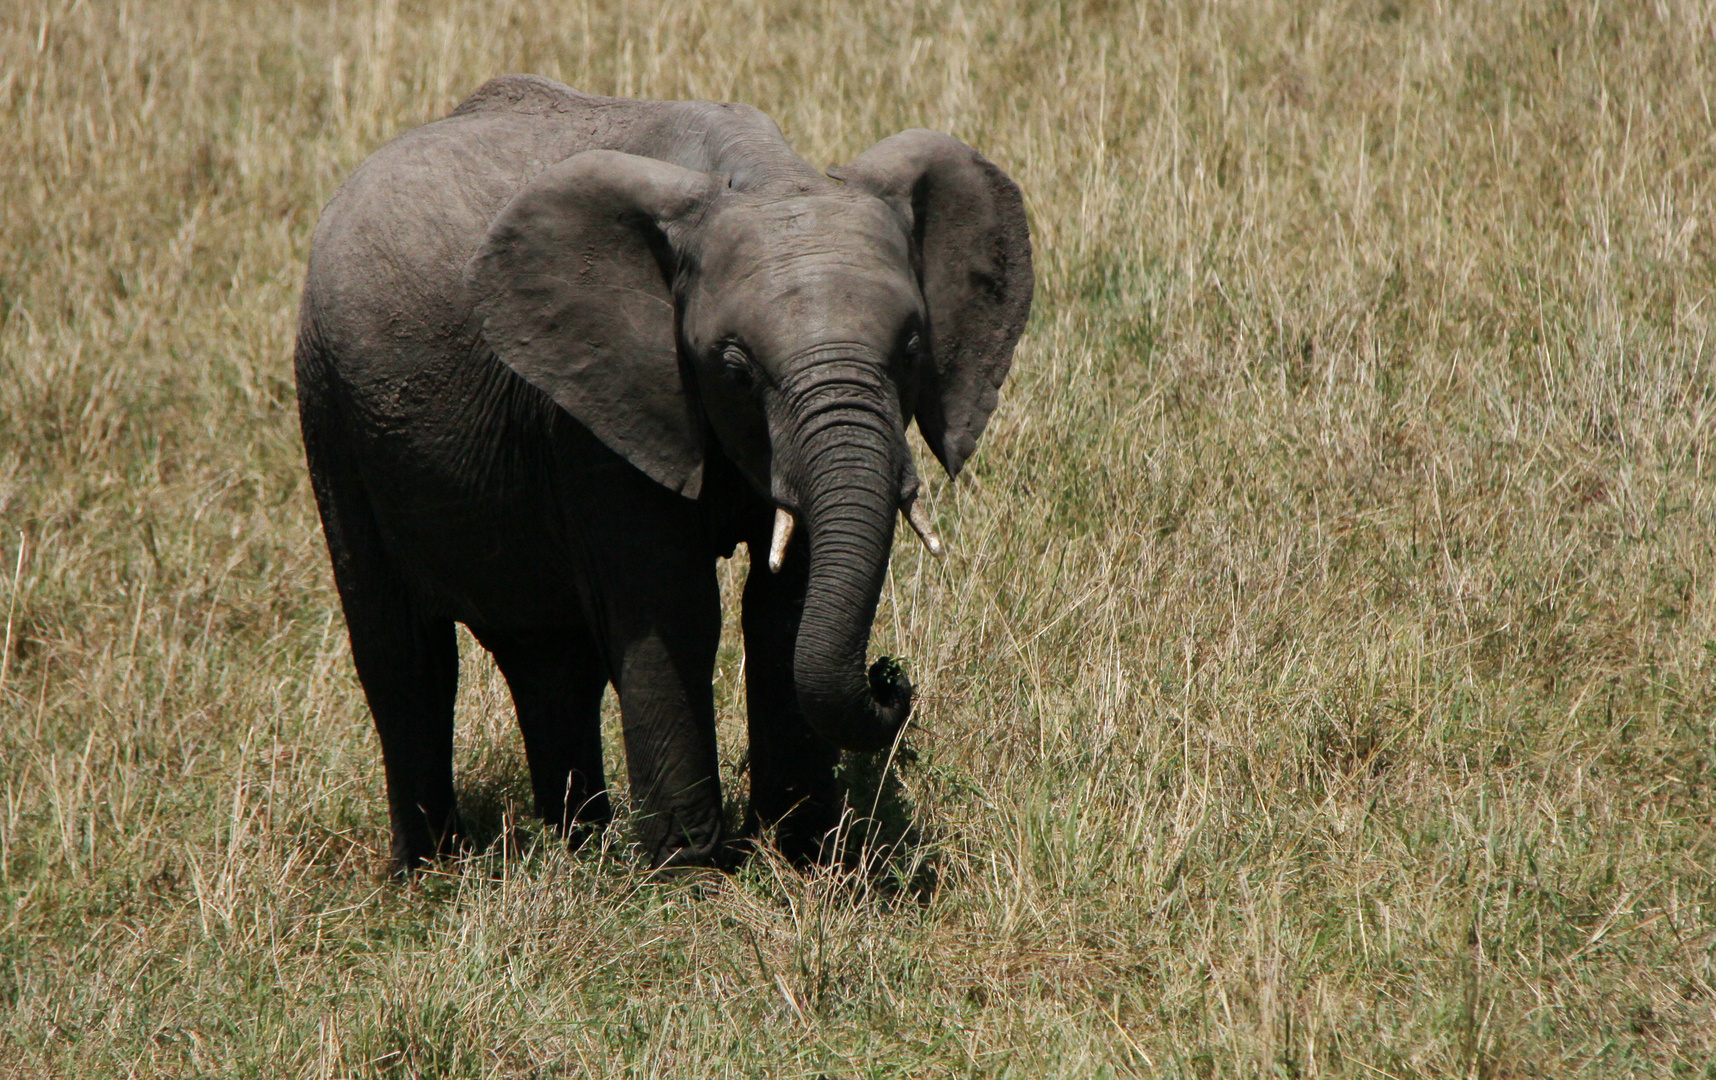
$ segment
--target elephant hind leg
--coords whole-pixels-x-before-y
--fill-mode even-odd
[[[456,808],[453,784],[453,715],[458,673],[458,655],[453,621],[415,617],[407,610],[386,610],[365,600],[347,599],[344,605],[358,674],[368,699],[382,750],[392,829],[391,857],[397,869],[409,870],[429,860],[458,853],[464,832]]]
[[[453,788],[453,716],[458,674],[458,655],[453,621],[424,611],[384,546],[367,493],[352,462],[329,391],[329,364],[310,333],[301,337],[298,350],[298,384],[304,445],[359,679],[368,700],[382,749],[392,831],[391,856],[397,869],[408,870],[428,859],[457,852],[462,837]]]
[[[612,811],[606,787],[600,732],[600,705],[609,677],[589,633],[580,628],[563,632],[525,633],[478,629],[473,632],[494,657],[511,690],[530,771],[536,812],[543,820],[567,835],[574,846],[611,819]]]
[[[380,544],[361,491],[344,490],[324,474],[316,477],[316,486],[359,679],[369,704],[382,749],[392,831],[391,856],[397,870],[411,870],[426,860],[457,853],[463,836],[453,789],[454,708],[459,666],[454,621],[424,613]]]
[[[381,745],[392,829],[391,857],[397,869],[408,870],[429,859],[456,853],[462,833],[453,790],[453,722],[458,673],[458,653],[453,620],[424,613],[378,540],[366,499],[355,484],[317,470],[312,456],[312,472],[357,671],[369,705]]]

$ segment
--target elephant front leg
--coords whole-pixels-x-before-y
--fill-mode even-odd
[[[632,833],[641,857],[653,868],[718,865],[725,858],[727,838],[719,773],[712,683],[721,627],[720,593],[706,515],[700,505],[660,486],[598,445],[588,448],[588,460],[564,475],[567,532],[575,538],[583,570],[587,622],[605,671],[612,677],[620,708],[630,792]]]
[[[651,635],[634,641],[625,651],[618,685],[633,806],[634,835],[648,864],[654,868],[715,865],[720,862],[726,837],[719,777],[711,685],[716,635],[711,634],[706,664],[699,648],[694,660],[661,636]]]
[[[634,837],[652,868],[717,865],[725,854],[726,833],[719,775],[712,682],[720,631],[720,602],[713,561],[700,547],[657,536],[654,543],[632,541],[610,581],[626,581],[628,588],[607,593],[604,601],[610,612],[608,642],[620,705],[633,810]]]
[[[838,823],[844,802],[835,774],[839,751],[833,744],[814,733],[802,717],[793,676],[793,661],[809,568],[805,543],[791,544],[779,573],[768,570],[769,533],[763,532],[749,539],[750,567],[743,596],[742,626],[745,640],[751,798],[746,831],[756,835],[772,828],[778,849],[794,863],[810,862],[821,856],[829,833]]]

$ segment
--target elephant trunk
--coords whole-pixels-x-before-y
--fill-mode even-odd
[[[801,430],[805,483],[802,489],[802,511],[809,543],[809,572],[794,658],[794,674],[801,712],[811,728],[837,746],[852,751],[873,751],[889,746],[910,715],[914,691],[897,663],[885,657],[866,671],[867,646],[886,571],[900,499],[900,480],[904,443],[895,418],[875,408],[852,406],[814,411]]]

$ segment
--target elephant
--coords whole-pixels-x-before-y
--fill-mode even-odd
[[[516,706],[536,813],[573,841],[612,819],[600,743],[600,701],[611,683],[619,700],[637,856],[655,869],[728,865],[748,837],[769,836],[791,859],[813,861],[844,809],[838,754],[889,748],[910,716],[915,691],[898,660],[865,661],[899,514],[936,548],[906,432],[912,420],[949,477],[958,475],[993,411],[1032,303],[1031,243],[1020,189],[993,163],[950,135],[908,129],[824,175],[795,154],[772,119],[748,105],[594,97],[540,76],[506,75],[487,82],[445,117],[401,134],[361,163],[330,198],[314,230],[299,315],[294,361],[303,445],[359,679],[380,740],[395,866],[405,871],[464,849],[452,775],[458,622],[492,655]],[[737,831],[726,823],[717,760],[713,682],[722,615],[717,563],[744,542],[752,556],[741,599],[751,804]]]

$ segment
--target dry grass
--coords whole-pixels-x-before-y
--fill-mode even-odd
[[[1716,594],[1712,331],[1715,14],[1703,3],[996,3],[549,2],[174,4],[51,0],[0,9],[0,610],[0,1070],[26,1075],[1224,1076],[1701,1075],[1716,1048]],[[535,70],[602,93],[742,99],[769,111],[811,161],[832,163],[907,125],[951,130],[1005,166],[1027,192],[1040,257],[1037,313],[970,480],[931,493],[955,557],[934,565],[901,543],[876,647],[906,655],[927,697],[903,782],[925,836],[903,856],[937,868],[940,884],[922,903],[759,863],[733,878],[667,888],[641,882],[615,843],[574,858],[540,845],[399,888],[377,878],[386,826],[377,753],[351,669],[297,444],[288,359],[296,293],[314,215],[341,176],[388,135],[439,114],[487,75]],[[492,831],[504,832],[527,786],[502,687],[479,660],[460,699],[462,787]],[[737,733],[732,645],[720,676],[724,731]]]

